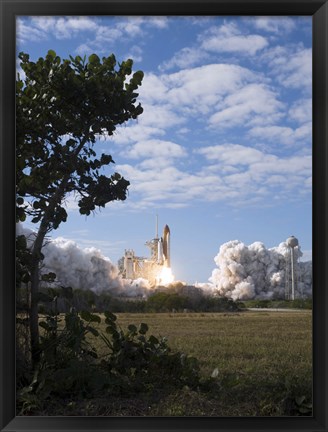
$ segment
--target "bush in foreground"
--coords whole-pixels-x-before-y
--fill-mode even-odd
[[[197,360],[180,352],[172,352],[165,338],[159,339],[152,335],[147,336],[148,328],[147,324],[141,323],[138,327],[133,324],[129,325],[127,331],[123,331],[116,321],[116,316],[110,312],[105,312],[106,333],[99,332],[95,325],[102,323],[99,315],[84,311],[79,314],[72,310],[65,315],[63,329],[59,326],[61,318],[56,314],[46,315],[44,320],[39,323],[44,331],[41,341],[40,363],[35,371],[29,385],[20,389],[18,393],[18,407],[21,414],[29,414],[41,411],[52,398],[64,400],[68,398],[90,398],[112,396],[124,396],[136,394],[142,392],[146,393],[161,389],[178,389],[188,385],[191,389],[199,384],[199,366]],[[100,338],[106,347],[105,354],[100,358],[91,341],[91,337]]]

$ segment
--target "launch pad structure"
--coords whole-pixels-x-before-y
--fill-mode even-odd
[[[124,279],[134,280],[140,278],[147,279],[151,286],[157,286],[161,284],[161,280],[160,275],[164,267],[169,269],[171,265],[170,261],[170,230],[167,224],[164,226],[162,238],[158,236],[158,220],[156,217],[156,233],[155,237],[144,244],[150,248],[150,257],[148,258],[136,256],[133,249],[126,249],[123,257],[118,262],[118,266],[120,273]]]

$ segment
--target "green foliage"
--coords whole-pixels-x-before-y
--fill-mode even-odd
[[[310,299],[296,299],[291,301],[290,306],[291,308],[306,309],[311,309],[311,311],[313,307],[312,298],[308,298]]]
[[[89,215],[97,207],[103,207],[112,200],[125,200],[129,182],[116,172],[109,177],[100,174],[100,168],[115,162],[109,154],[102,154],[98,160],[92,146],[100,136],[105,134],[112,135],[118,125],[137,118],[143,110],[140,104],[136,105],[137,89],[142,84],[143,72],[139,71],[135,72],[128,82],[128,77],[132,72],[133,60],[128,60],[116,66],[115,56],[103,57],[102,62],[95,53],[89,57],[88,62],[79,56],[67,60],[63,60],[51,49],[44,58],[40,58],[35,62],[30,61],[28,54],[19,53],[20,64],[26,76],[23,82],[19,75],[16,83],[17,131],[17,214],[17,221],[25,221],[26,213],[32,216],[32,222],[38,224],[47,213],[49,228],[55,229],[68,218],[62,203],[62,198],[73,191],[79,195],[79,208],[81,214]],[[29,199],[31,206],[26,205]]]
[[[182,353],[178,352],[173,353],[167,343],[166,338],[157,338],[152,335],[147,338],[148,326],[146,323],[141,323],[138,327],[132,324],[128,325],[126,333],[117,323],[115,315],[107,312],[105,323],[107,324],[106,331],[107,335],[101,333],[100,336],[108,348],[109,352],[102,361],[103,367],[112,375],[116,377],[116,383],[120,391],[124,393],[138,390],[143,391],[151,389],[158,389],[166,386],[179,388],[185,385],[193,386],[199,384],[199,366],[197,360]]]
[[[229,299],[216,297],[212,297],[201,295],[197,297],[190,297],[177,293],[173,293],[169,290],[165,292],[156,292],[145,299],[117,298],[106,292],[103,292],[98,294],[90,290],[75,289],[70,293],[74,294],[71,299],[71,305],[80,311],[85,310],[89,311],[104,312],[109,309],[114,312],[134,312],[138,313],[151,312],[182,312],[186,310],[196,312],[235,312],[243,309],[241,305]],[[58,310],[61,312],[68,312],[67,304],[60,300],[58,302]],[[59,297],[63,296],[58,293]]]
[[[232,300],[224,297],[205,297],[199,306],[199,310],[207,312],[235,312],[239,310],[238,304]]]
[[[18,405],[22,414],[27,413],[37,407],[41,407],[52,397],[65,397],[78,394],[85,396],[97,390],[100,384],[104,382],[104,378],[96,367],[97,352],[88,339],[89,335],[98,336],[97,330],[89,325],[90,321],[99,321],[99,316],[97,320],[90,314],[83,314],[85,319],[88,318],[87,322],[72,309],[63,319],[56,311],[51,311],[38,323],[42,330],[40,348],[41,352],[40,361],[34,372],[33,379],[29,385],[20,389],[18,393]]]
[[[30,330],[32,357],[34,364],[38,362],[39,343],[38,322],[38,296],[40,277],[40,263],[43,259],[42,250],[46,234],[67,220],[67,213],[65,207],[65,198],[73,195],[77,198],[80,214],[88,216],[98,208],[105,207],[110,201],[126,199],[129,181],[116,172],[108,176],[102,174],[100,170],[115,162],[109,154],[103,154],[98,158],[93,146],[101,136],[109,136],[113,134],[117,126],[137,117],[143,112],[141,105],[136,103],[137,95],[136,91],[142,82],[144,72],[138,71],[131,76],[133,63],[130,59],[116,66],[114,54],[101,60],[95,53],[87,60],[78,56],[62,60],[53,50],[49,50],[44,58],[40,57],[36,62],[30,61],[29,55],[23,52],[19,53],[20,65],[25,74],[24,81],[18,74],[16,82],[16,222],[25,221],[27,214],[33,223],[38,223],[39,227],[29,257],[21,244],[18,259],[18,282],[30,281]],[[48,275],[48,279],[53,279],[53,275]]]
[[[306,416],[311,415],[312,389],[311,311],[304,311],[297,313],[269,312],[251,312],[239,314],[200,313],[150,314],[139,315],[123,314],[116,315],[111,312],[101,315],[101,323],[90,322],[90,315],[84,315],[87,320],[83,320],[80,313],[72,321],[96,329],[99,335],[95,336],[89,331],[85,337],[96,350],[98,358],[83,353],[77,357],[71,353],[71,348],[66,351],[68,360],[59,369],[42,367],[35,377],[34,373],[18,387],[25,392],[19,391],[19,410],[28,415],[110,415],[165,416],[169,415],[198,416]],[[200,382],[182,386],[181,380],[168,379],[162,387],[157,372],[153,384],[147,376],[141,384],[136,376],[146,373],[139,370],[136,375],[130,369],[127,376],[113,368],[110,373],[109,361],[112,349],[104,343],[100,334],[104,334],[112,345],[114,341],[110,333],[106,333],[106,327],[112,327],[112,332],[124,333],[120,337],[122,342],[133,340],[138,343],[141,336],[155,345],[163,339],[157,335],[166,334],[170,343],[171,353],[187,352],[198,358],[200,368]],[[65,315],[58,315],[58,338],[65,326]],[[137,316],[139,323],[130,324]],[[123,348],[118,345],[115,355]],[[163,370],[170,370],[167,364]],[[129,352],[127,357],[134,355]],[[129,343],[123,350],[129,348]],[[154,335],[155,340],[149,334]]]
[[[165,312],[173,310],[171,309],[182,310],[189,307],[188,302],[188,298],[180,296],[177,294],[172,294],[163,292],[159,292],[152,295],[147,299],[146,310],[156,312]]]
[[[31,251],[27,246],[27,242],[24,235],[20,235],[16,237],[16,287],[20,288],[22,283],[28,283],[30,280],[31,255]]]
[[[43,320],[39,321],[39,326],[44,330],[40,338],[41,339],[40,348],[42,355],[42,360],[47,366],[56,368],[65,366],[70,359],[82,359],[89,355],[93,358],[97,358],[96,352],[87,338],[88,334],[98,335],[96,329],[89,325],[92,322],[100,323],[100,317],[85,311],[81,312],[80,317],[73,307],[65,316],[63,329],[62,326],[63,318],[59,313],[57,307],[57,302],[60,295],[68,297],[70,290],[62,287],[58,290],[52,289],[48,290],[49,294],[38,293],[47,297],[48,303],[52,305],[48,310]],[[87,320],[87,325],[83,322]]]
[[[125,332],[118,324],[116,315],[108,311],[104,312],[106,328],[104,333],[93,326],[102,323],[99,315],[85,311],[78,314],[73,308],[63,317],[55,310],[49,311],[39,323],[42,330],[40,349],[41,351],[40,362],[34,372],[33,378],[30,383],[19,390],[18,395],[18,404],[21,414],[27,414],[36,410],[40,410],[51,398],[82,397],[96,397],[100,395],[131,395],[137,392],[147,392],[162,388],[180,388],[186,385],[195,386],[199,385],[199,366],[196,359],[179,352],[172,352],[165,338],[157,338],[152,335],[147,337],[148,327],[147,323],[142,323],[138,326],[130,324]],[[92,342],[96,337],[103,342],[102,354],[100,358]],[[58,297],[54,296],[53,301]]]
[[[291,308],[300,309],[312,309],[312,301],[311,297],[306,299],[284,300],[285,299],[276,300],[278,299],[264,300],[248,300],[243,302],[243,307],[238,303],[239,307],[245,308],[271,308],[276,309],[274,308],[285,309]]]

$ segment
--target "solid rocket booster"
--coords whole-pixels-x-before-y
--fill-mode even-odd
[[[170,230],[168,226],[169,225],[165,225],[163,233],[163,246],[164,266],[166,267],[170,267]]]
[[[158,246],[157,244],[158,248],[157,255],[158,259],[157,260],[158,264],[162,264],[163,262],[163,240],[161,237],[158,241]]]

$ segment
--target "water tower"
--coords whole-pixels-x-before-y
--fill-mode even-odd
[[[298,240],[295,236],[291,236],[285,241],[288,247],[288,251],[286,259],[286,287],[285,291],[286,299],[295,300],[295,292],[297,291],[298,285],[299,270],[298,267],[298,260],[299,252],[298,254],[299,244]]]

